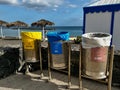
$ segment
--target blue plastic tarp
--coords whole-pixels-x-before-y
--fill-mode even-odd
[[[61,40],[65,41],[69,40],[69,33],[67,32],[50,32],[47,34],[48,42],[50,42],[50,52],[53,54],[62,54],[62,42],[60,42]]]
[[[67,32],[49,32],[47,35],[49,43],[50,42],[58,41],[61,40],[65,40],[63,41],[69,40],[69,33]]]

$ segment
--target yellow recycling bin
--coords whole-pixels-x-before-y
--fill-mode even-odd
[[[39,47],[36,42],[36,40],[41,40],[42,38],[42,33],[40,32],[21,32],[22,41],[23,45],[24,57],[27,62],[35,62],[39,61],[39,48],[37,47]]]

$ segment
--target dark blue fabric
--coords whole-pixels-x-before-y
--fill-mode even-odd
[[[110,5],[111,4],[107,5],[96,6],[84,7],[83,10],[84,8],[84,13],[88,13],[101,12],[106,12],[106,11],[110,12],[115,11],[119,11],[120,9],[120,4],[112,4]]]
[[[113,10],[112,14],[111,21],[110,34],[113,35],[114,24],[114,20],[115,12]],[[113,38],[111,38],[111,40],[110,47],[112,44]]]
[[[58,42],[50,42],[50,48],[51,46],[50,51],[52,54],[62,54],[62,42],[56,41]]]
[[[84,17],[83,22],[83,35],[85,32],[85,27],[86,23],[85,25],[86,21],[85,23],[86,19],[86,15],[85,17],[86,14],[84,12],[84,16],[83,19]]]

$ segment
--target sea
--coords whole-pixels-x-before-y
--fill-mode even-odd
[[[48,31],[46,32],[55,32],[53,31],[58,32],[68,32],[71,38],[72,37],[81,36],[83,32],[83,27],[81,26],[55,26],[53,27],[47,27],[44,29]],[[2,30],[3,32],[3,36],[17,37],[18,37],[18,28],[4,28],[4,26]],[[40,28],[31,27],[27,28],[20,28],[21,33],[23,31],[34,32],[32,31],[37,32],[42,32],[42,29]],[[1,36],[1,32],[0,34]]]

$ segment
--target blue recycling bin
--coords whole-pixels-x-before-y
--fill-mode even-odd
[[[52,54],[50,54],[52,58],[51,62],[51,66],[52,68],[61,69],[65,69],[67,66],[67,59],[68,61],[67,57],[68,58],[67,54],[68,56],[68,52],[67,49],[68,51],[67,47],[66,49],[67,45],[66,43],[63,43],[63,41],[68,41],[69,39],[69,33],[67,32],[49,32],[47,35],[48,41],[50,44],[50,53]]]
[[[60,41],[68,41],[69,39],[69,33],[67,32],[49,32],[47,35],[48,41],[50,44],[50,49],[51,47],[50,51],[51,50],[50,52],[53,54],[62,54],[62,42]]]

